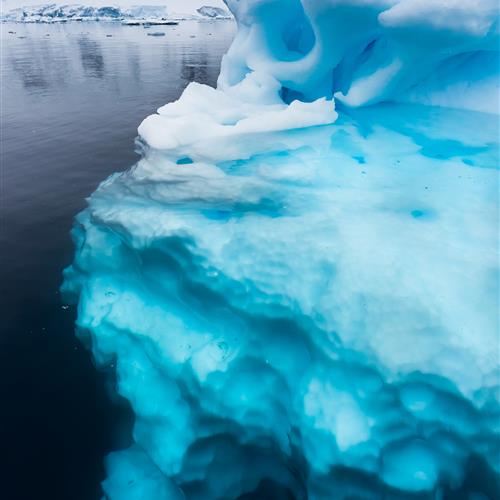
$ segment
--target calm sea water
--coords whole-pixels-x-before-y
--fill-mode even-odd
[[[104,478],[103,457],[112,449],[126,446],[133,417],[124,403],[110,400],[106,389],[106,376],[95,371],[88,353],[73,336],[75,311],[63,306],[58,292],[62,269],[71,262],[73,249],[69,234],[74,216],[85,206],[85,198],[111,173],[125,169],[138,160],[133,148],[137,127],[141,120],[160,106],[179,97],[190,80],[215,85],[221,58],[234,36],[235,26],[230,21],[200,22],[185,21],[176,27],[129,27],[105,23],[77,23],[61,25],[1,24],[1,226],[0,231],[2,304],[0,346],[0,388],[1,498],[85,500],[100,498],[99,482]],[[165,37],[146,36],[150,31],[165,31]]]

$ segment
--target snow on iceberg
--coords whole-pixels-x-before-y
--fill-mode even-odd
[[[78,302],[77,334],[90,345],[99,367],[116,366],[116,391],[129,400],[136,415],[131,448],[110,454],[103,489],[111,499],[200,499],[495,498],[499,487],[500,426],[498,300],[498,116],[473,109],[497,111],[489,81],[497,72],[495,8],[486,0],[465,15],[463,2],[386,1],[240,1],[227,1],[239,24],[238,36],[224,59],[217,89],[192,83],[177,102],[166,105],[139,126],[144,156],[133,168],[103,181],[74,225],[75,261],[65,272],[64,292]]]

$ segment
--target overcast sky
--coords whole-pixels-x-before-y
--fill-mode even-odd
[[[2,6],[4,10],[9,10],[18,7],[32,5],[53,4],[51,3],[62,4],[78,4],[98,6],[104,6],[113,5],[120,6],[143,5],[165,5],[173,11],[181,12],[186,11],[190,11],[204,5],[225,7],[223,0],[2,0]]]

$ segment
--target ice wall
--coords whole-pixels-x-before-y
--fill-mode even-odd
[[[217,89],[192,83],[177,102],[166,105],[139,126],[143,158],[132,169],[103,181],[74,225],[75,261],[65,274],[64,292],[78,302],[78,333],[91,347],[98,366],[116,369],[116,391],[129,400],[136,415],[132,448],[109,455],[104,490],[110,499],[319,499],[497,498],[499,484],[500,419],[498,303],[498,116],[469,110],[378,101],[421,101],[462,107],[490,85],[496,28],[493,4],[477,1],[466,16],[465,2],[367,2],[227,1],[239,24],[239,32],[224,62]],[[496,101],[483,94],[486,109],[493,111]],[[336,111],[332,95],[342,102]]]

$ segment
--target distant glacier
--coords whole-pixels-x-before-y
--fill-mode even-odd
[[[47,23],[77,21],[111,21],[109,22],[136,20],[198,19],[229,19],[233,17],[228,10],[220,7],[206,5],[183,12],[170,11],[167,6],[149,5],[140,5],[124,8],[116,6],[109,6],[97,7],[81,4],[61,5],[50,4],[20,7],[2,13],[2,21],[34,23]]]

